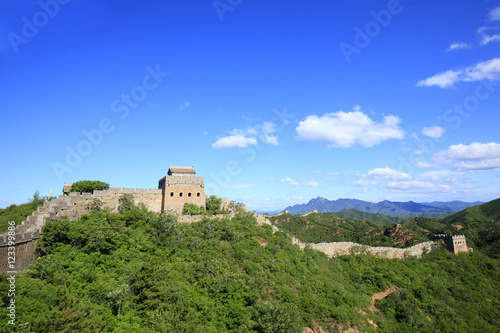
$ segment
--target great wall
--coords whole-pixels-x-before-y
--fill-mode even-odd
[[[17,271],[22,271],[36,260],[36,242],[41,237],[43,228],[48,221],[60,219],[64,217],[70,220],[77,220],[80,216],[89,212],[89,205],[96,199],[114,212],[118,211],[120,197],[124,194],[128,194],[132,196],[136,204],[141,203],[150,210],[154,212],[172,212],[178,216],[178,222],[189,223],[200,221],[204,216],[198,215],[190,216],[182,214],[182,208],[185,202],[205,205],[204,181],[203,177],[196,178],[194,171],[191,167],[170,167],[168,174],[159,181],[159,189],[111,188],[91,193],[68,192],[71,184],[65,184],[62,195],[57,198],[47,201],[35,211],[24,221],[8,232],[0,234],[0,272]],[[373,247],[351,242],[315,243],[303,243],[292,236],[292,243],[297,245],[302,249],[308,247],[322,252],[331,257],[353,254],[369,254],[380,257],[392,259],[403,259],[409,256],[421,257],[425,253],[437,247],[442,239],[449,250],[456,253],[468,250],[464,236],[436,235],[435,240],[418,244],[408,248]],[[237,210],[232,209],[226,198],[222,198],[222,209],[227,210],[230,214],[218,214],[211,218],[233,218]],[[259,225],[269,224],[275,233],[280,229],[272,224],[266,215],[251,212]],[[15,243],[15,267],[10,266],[8,260],[13,243]],[[318,212],[314,211],[303,215],[304,216]],[[273,216],[277,216],[288,213],[284,212]],[[243,204],[243,209],[247,210]]]

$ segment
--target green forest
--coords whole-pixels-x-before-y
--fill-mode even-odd
[[[290,236],[283,232],[273,233],[270,225],[259,226],[252,215],[242,210],[232,219],[205,219],[195,223],[177,223],[175,216],[147,211],[144,207],[131,204],[114,214],[106,210],[93,211],[75,221],[61,220],[48,222],[37,244],[39,259],[16,278],[16,326],[7,324],[7,311],[9,282],[5,276],[0,280],[3,332],[303,332],[306,327],[333,332],[350,328],[360,332],[499,332],[500,310],[500,271],[498,261],[480,251],[455,255],[443,249],[434,250],[420,258],[386,259],[363,255],[328,258],[325,254],[307,248],[303,251],[296,245],[292,245]],[[387,290],[396,285],[397,290],[371,305],[371,296]],[[365,228],[377,227],[365,222]]]

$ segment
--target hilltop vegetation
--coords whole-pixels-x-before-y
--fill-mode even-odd
[[[7,231],[8,223],[10,221],[14,221],[18,224],[25,220],[26,220],[27,216],[31,215],[38,207],[43,205],[45,201],[54,199],[56,197],[49,197],[51,196],[40,197],[38,190],[34,194],[32,199],[28,203],[17,205],[14,204],[4,209],[0,209],[0,233],[3,233]]]
[[[380,227],[393,225],[395,224],[407,222],[410,219],[406,218],[398,217],[386,215],[379,213],[371,213],[360,211],[356,209],[352,208],[353,209],[347,209],[334,213],[339,217],[350,220],[363,220],[368,221],[375,225]]]
[[[447,226],[443,230],[444,232],[460,234],[466,235],[468,244],[478,248],[492,257],[500,259],[500,198],[481,205],[467,208],[464,210],[441,220],[440,222]]]
[[[426,234],[409,228],[407,223],[403,224],[398,228],[394,225],[387,227],[378,227],[375,223],[364,220],[353,220],[342,218],[332,213],[321,214],[317,213],[305,216],[286,214],[270,218],[271,222],[277,226],[284,232],[299,239],[301,241],[307,243],[334,242],[342,242],[351,241],[365,245],[376,246],[403,247],[408,247],[424,241],[430,240]]]
[[[351,327],[363,332],[375,332],[375,325],[382,332],[496,332],[500,309],[498,305],[500,272],[498,263],[479,252],[455,256],[444,250],[435,250],[421,259],[391,260],[362,255],[330,259],[320,252],[307,249],[302,252],[283,232],[273,234],[270,225],[258,226],[251,214],[241,213],[231,220],[205,220],[190,224],[178,224],[173,216],[149,212],[143,207],[132,206],[117,213],[95,211],[75,221],[64,220],[48,222],[39,245],[40,258],[16,279],[16,329],[30,332],[302,332],[305,327],[321,327],[334,333],[339,327]],[[4,276],[0,281],[1,305],[0,316],[6,319],[8,282]],[[384,299],[375,302],[376,309],[369,310],[371,296],[387,289],[395,284],[399,289]]]

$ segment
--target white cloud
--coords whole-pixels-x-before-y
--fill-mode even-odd
[[[375,122],[362,112],[359,111],[349,112],[338,111],[340,112],[326,114],[320,117],[313,115],[307,116],[304,121],[300,121],[296,129],[297,133],[297,139],[312,142],[326,142],[328,147],[346,148],[359,144],[365,147],[370,147],[391,139],[403,139],[405,133],[398,127],[401,120],[399,117],[391,115],[384,117],[383,122]]]
[[[466,67],[467,68],[456,70],[449,70],[445,72],[436,74],[426,79],[422,80],[417,83],[417,86],[437,86],[444,88],[452,87],[456,82],[468,82],[477,81],[485,79],[492,80],[496,80],[500,79],[500,58],[495,58],[481,62],[475,65]]]
[[[236,135],[232,135],[225,137],[223,137],[219,139],[214,143],[212,145],[213,148],[231,148],[236,147],[245,148],[249,146],[258,144],[257,139],[255,138],[250,137],[246,137],[242,134],[234,134]]]
[[[311,181],[305,184],[308,186],[313,187],[320,187],[320,185],[315,181]]]
[[[439,166],[437,164],[433,164],[426,161],[418,161],[416,165],[415,166],[420,169],[422,169],[435,168]]]
[[[278,136],[273,134],[277,131],[275,123],[269,122],[265,122],[261,124],[253,127],[248,127],[246,130],[238,129],[231,131],[229,136],[219,138],[216,142],[212,144],[212,148],[231,148],[236,147],[245,148],[249,146],[259,144],[259,141],[264,144],[273,145],[279,145]]]
[[[457,170],[474,173],[477,172],[481,172],[494,171],[492,172],[500,171],[500,158],[492,159],[480,161],[463,161],[456,164],[455,166]]]
[[[500,41],[500,34],[489,35],[483,34],[482,36],[481,45],[483,45],[483,46],[495,41]]]
[[[488,14],[488,20],[493,21],[500,21],[500,6],[491,10]]]
[[[436,74],[424,80],[419,81],[416,86],[431,86],[436,85],[441,87],[442,88],[446,88],[452,86],[455,82],[459,81],[460,73],[461,75],[460,71],[458,71],[448,70],[448,71],[441,73]]]
[[[411,179],[412,177],[409,175],[387,167],[385,168],[376,168],[372,170],[367,173],[367,176],[374,179],[395,180]]]
[[[472,47],[473,46],[469,44],[464,42],[453,42],[448,48],[447,50],[450,51],[462,49],[468,49]]]
[[[469,145],[459,144],[450,146],[448,150],[442,151],[434,154],[434,158],[437,162],[444,163],[450,163],[454,161],[459,161],[484,160],[500,158],[500,144],[492,142],[483,144],[475,142]]]
[[[468,145],[461,144],[449,146],[449,150],[441,151],[433,155],[435,161],[442,164],[447,164],[454,163],[456,171],[473,173],[475,172],[500,171],[500,144],[492,142],[483,144],[475,142]]]
[[[434,126],[430,127],[424,127],[422,130],[422,134],[429,137],[434,138],[441,138],[445,132],[445,129],[439,126]]]
[[[389,189],[400,191],[422,193],[435,192],[448,191],[452,189],[452,187],[448,185],[438,185],[434,182],[414,180],[412,181],[404,181],[394,182],[387,185]]]
[[[459,181],[459,178],[456,177],[457,173],[453,172],[450,170],[436,170],[432,171],[424,172],[416,177],[420,180],[432,181],[434,183],[455,183]]]
[[[280,179],[280,181],[281,183],[293,186],[297,186],[301,184],[300,183],[296,181],[289,177],[288,178],[284,178]]]

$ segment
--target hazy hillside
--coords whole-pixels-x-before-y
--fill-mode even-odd
[[[345,209],[341,211],[335,213],[335,215],[345,219],[354,220],[364,220],[370,222],[375,225],[381,227],[385,226],[389,226],[398,223],[403,223],[408,221],[408,218],[404,218],[386,215],[379,213],[375,213],[377,214],[365,212],[353,208],[351,209]]]
[[[433,202],[423,202],[424,205],[438,207],[456,211],[460,211],[467,208],[472,206],[484,204],[485,202],[478,201],[474,202],[453,201],[447,202],[439,201],[435,201]]]
[[[472,205],[474,203],[452,202],[448,208],[444,202],[439,205],[429,205],[421,203],[417,203],[412,201],[406,202],[393,202],[385,200],[378,203],[374,203],[356,199],[344,199],[330,200],[320,197],[309,200],[308,203],[291,206],[284,208],[294,215],[302,214],[315,210],[321,213],[337,212],[348,209],[356,209],[363,212],[376,214],[378,213],[398,217],[412,217],[419,216],[437,218],[445,217],[459,210],[458,208],[463,206]]]

